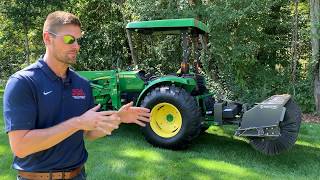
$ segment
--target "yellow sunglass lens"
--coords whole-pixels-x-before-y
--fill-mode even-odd
[[[66,36],[63,36],[64,43],[69,44],[73,44],[75,42],[75,38],[74,37],[69,35],[64,35]]]

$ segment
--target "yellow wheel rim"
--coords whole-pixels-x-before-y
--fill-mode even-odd
[[[153,131],[158,135],[164,138],[170,138],[174,136],[180,131],[182,124],[182,119],[181,114],[177,108],[173,105],[169,103],[160,103],[153,107],[151,111],[151,116],[150,125]]]

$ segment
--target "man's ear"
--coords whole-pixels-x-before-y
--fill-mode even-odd
[[[45,45],[49,45],[51,43],[50,34],[48,32],[44,32],[43,35],[43,40]]]

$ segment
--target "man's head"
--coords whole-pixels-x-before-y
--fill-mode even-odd
[[[55,11],[47,16],[43,29],[43,39],[46,46],[46,52],[51,58],[63,63],[68,64],[74,64],[76,61],[76,56],[79,51],[80,47],[77,40],[81,37],[81,25],[80,21],[78,17],[70,13],[61,11]]]
[[[70,13],[62,11],[57,11],[50,13],[47,17],[43,27],[43,33],[45,33],[47,31],[53,32],[57,32],[59,29],[65,25],[74,25],[79,27],[80,28],[81,28],[81,24],[79,18],[76,16]]]

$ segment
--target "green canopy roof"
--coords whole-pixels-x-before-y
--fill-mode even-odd
[[[136,29],[158,31],[170,31],[179,30],[187,28],[192,28],[196,29],[200,31],[200,33],[208,33],[208,27],[203,23],[193,18],[187,18],[185,19],[169,19],[159,20],[141,21],[137,21],[128,23],[126,27],[128,29]]]

